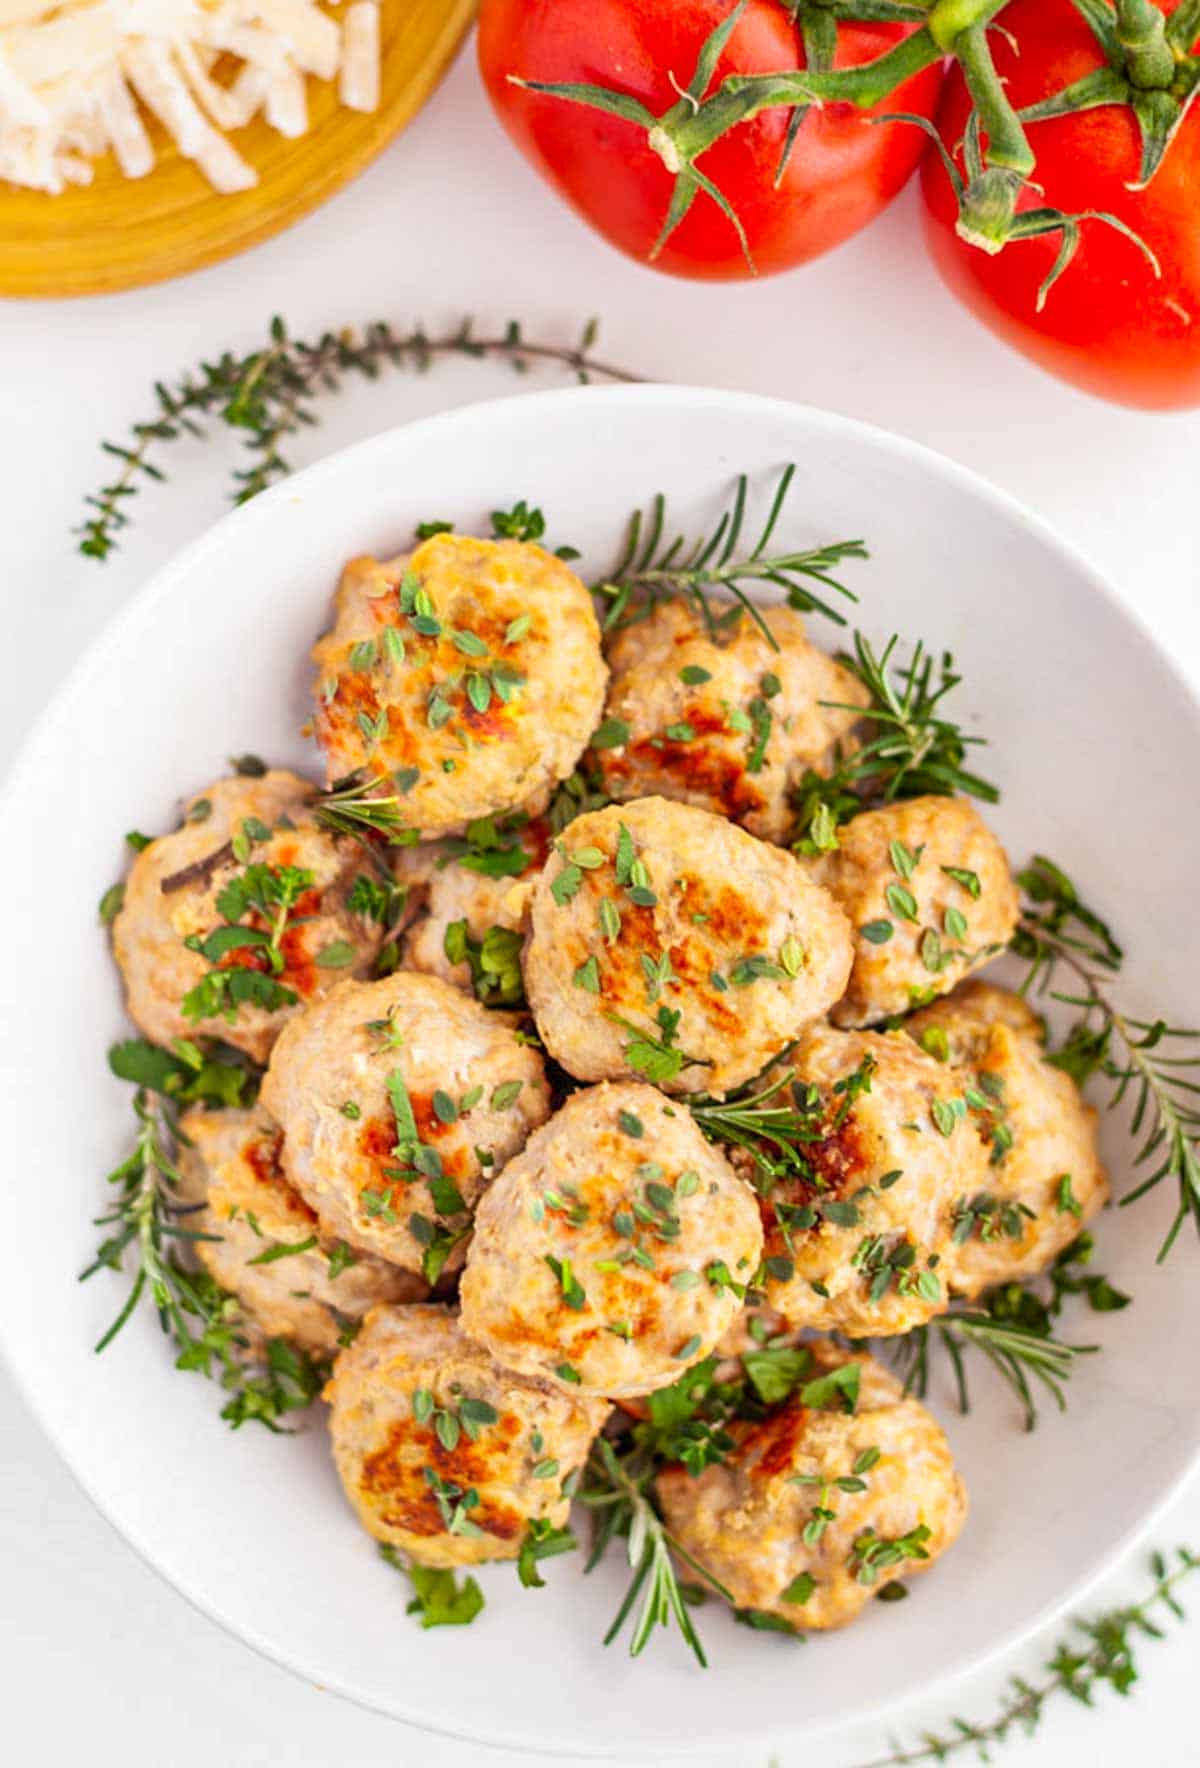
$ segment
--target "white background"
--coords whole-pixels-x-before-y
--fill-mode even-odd
[[[814,267],[755,286],[693,287],[627,264],[567,215],[511,150],[485,107],[469,49],[421,118],[359,182],[286,236],[220,268],[149,291],[74,304],[11,304],[0,309],[0,605],[9,640],[0,699],[0,767],[81,648],[154,567],[219,514],[234,447],[176,449],[171,486],[145,495],[123,551],[104,567],[76,558],[69,531],[105,466],[95,444],[151,412],[150,384],[224,348],[252,349],[277,311],[299,336],[378,317],[439,328],[473,312],[486,332],[515,315],[535,338],[569,343],[588,315],[602,318],[599,353],[648,377],[766,391],[831,408],[909,434],[965,462],[1036,507],[1097,562],[1200,685],[1196,525],[1200,415],[1140,416],[1085,400],[1008,353],[949,300],[923,258],[911,191],[868,233]],[[5,1756],[15,1763],[171,1764],[427,1764],[437,1768],[517,1759],[425,1738],[295,1680],[220,1632],[147,1571],[91,1508],[39,1432],[7,1376],[0,1374],[0,1610]],[[1044,1768],[1135,1760],[1169,1767],[1197,1761],[1192,1718],[1196,1633],[1185,1629],[1145,1651],[1143,1681],[1126,1704],[1105,1692],[1101,1712],[1058,1701],[1034,1741],[1008,1744],[1011,1759]],[[510,390],[510,370],[452,362],[422,380],[399,376],[334,401],[321,428],[290,451],[295,464],[416,414]],[[1036,1673],[1047,1640],[896,1717],[905,1739],[957,1712],[982,1719],[993,1711],[1006,1670]],[[19,829],[3,832],[10,863],[70,863],[70,799],[103,757],[103,732],[81,733],[79,776],[46,784],[63,798],[63,847],[57,855],[24,855]],[[785,1755],[782,1763],[849,1768],[878,1754],[885,1740],[877,1726],[852,1728]],[[1200,1483],[1151,1529],[1153,1544],[1200,1543]],[[1094,1591],[1083,1612],[1129,1597],[1146,1582],[1141,1552]],[[537,461],[514,462],[513,489],[537,496]],[[1196,782],[1180,779],[1180,816],[1197,814]],[[797,1664],[797,1713],[816,1660]],[[38,1184],[37,1172],[9,1170],[6,1184]],[[863,532],[869,536],[872,486],[863,484]],[[47,937],[47,929],[7,929],[9,938]],[[1136,807],[1113,806],[1136,829]]]

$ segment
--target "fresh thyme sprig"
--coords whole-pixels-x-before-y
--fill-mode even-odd
[[[241,434],[251,460],[234,474],[233,501],[243,504],[292,470],[282,451],[286,439],[320,422],[314,407],[318,398],[338,392],[350,374],[375,381],[386,368],[424,373],[441,357],[504,359],[518,373],[540,363],[558,363],[584,384],[595,376],[628,383],[641,378],[629,370],[601,361],[591,353],[599,328],[593,318],[573,346],[527,339],[520,323],[512,320],[496,335],[477,336],[471,318],[446,332],[431,336],[419,325],[405,332],[384,321],[322,334],[314,343],[291,337],[282,318],[272,319],[267,343],[243,356],[230,351],[203,362],[173,383],[155,382],[156,415],[133,424],[128,442],[103,441],[101,449],[119,463],[111,480],[84,500],[89,512],[78,529],[80,553],[101,561],[109,556],[130,521],[129,504],[147,481],[162,482],[166,476],[157,460],[165,446],[186,437],[207,438],[202,420],[216,420]]]
[[[163,1091],[156,1095],[140,1086],[133,1100],[138,1127],[132,1152],[108,1176],[118,1195],[111,1208],[97,1218],[97,1225],[108,1230],[81,1282],[103,1269],[121,1272],[127,1252],[134,1254],[134,1277],[125,1301],[95,1347],[97,1354],[106,1349],[129,1321],[143,1295],[149,1295],[164,1330],[177,1346],[176,1367],[214,1377],[229,1396],[220,1414],[234,1429],[252,1419],[276,1434],[286,1430],[279,1421],[286,1413],[307,1408],[318,1397],[327,1371],[287,1342],[272,1338],[260,1351],[247,1334],[238,1303],[205,1272],[182,1262],[176,1250],[210,1237],[185,1225],[200,1206],[184,1201],[175,1153],[177,1132],[162,1070]]]
[[[81,1273],[81,1282],[103,1268],[120,1271],[125,1250],[133,1248],[136,1261],[134,1280],[124,1304],[94,1348],[102,1352],[124,1327],[147,1288],[165,1331],[172,1331],[184,1347],[192,1342],[167,1245],[170,1240],[195,1240],[196,1233],[182,1225],[182,1218],[198,1208],[178,1201],[182,1180],[174,1160],[172,1137],[166,1123],[166,1108],[139,1087],[132,1103],[138,1126],[132,1151],[108,1176],[108,1183],[119,1188],[116,1203],[96,1220],[96,1225],[113,1230],[99,1245],[94,1262]]]
[[[833,709],[855,712],[869,723],[871,739],[848,752],[828,775],[806,774],[798,791],[796,847],[809,855],[836,847],[836,828],[866,807],[924,794],[972,796],[993,804],[1000,798],[996,785],[965,766],[968,751],[987,740],[965,733],[959,724],[945,716],[943,701],[961,681],[947,652],[938,659],[918,640],[906,665],[897,663],[898,635],[891,636],[879,653],[862,633],[855,631],[853,654],[840,654],[839,660],[867,689],[868,704],[830,703]]]
[[[624,550],[614,570],[593,588],[610,603],[604,620],[605,630],[619,629],[644,619],[665,600],[681,595],[691,601],[703,617],[709,633],[716,637],[746,611],[776,651],[778,647],[763,612],[741,586],[746,582],[770,583],[784,591],[788,605],[803,612],[819,611],[839,625],[846,625],[845,615],[812,586],[833,591],[853,602],[858,598],[831,574],[842,561],[869,556],[862,540],[843,541],[816,548],[769,553],[768,549],[797,469],[788,464],[777,483],[763,528],[750,552],[738,551],[746,514],[748,478],[739,474],[732,501],[709,534],[689,545],[682,534],[664,543],[667,515],[664,495],[656,494],[648,514],[636,509],[630,517]],[[730,608],[715,608],[710,598],[714,591],[734,599]]]
[[[1124,1697],[1139,1679],[1135,1647],[1140,1641],[1162,1639],[1166,1617],[1187,1618],[1175,1594],[1177,1587],[1200,1568],[1200,1554],[1185,1546],[1175,1549],[1172,1563],[1158,1551],[1149,1560],[1154,1585],[1141,1600],[1108,1611],[1093,1620],[1072,1622],[1077,1635],[1061,1639],[1045,1664],[1046,1676],[1037,1684],[1017,1675],[1010,1678],[1008,1695],[995,1717],[977,1722],[954,1717],[946,1734],[925,1732],[915,1744],[905,1747],[894,1740],[889,1753],[858,1764],[855,1768],[913,1768],[917,1764],[946,1761],[969,1750],[980,1761],[991,1762],[991,1748],[1018,1734],[1029,1736],[1037,1728],[1049,1700],[1064,1694],[1089,1706],[1105,1684]]]
[[[1148,1175],[1119,1201],[1123,1208],[1170,1179],[1178,1189],[1177,1209],[1157,1257],[1163,1263],[1189,1217],[1200,1235],[1200,1030],[1170,1026],[1161,1018],[1146,1020],[1132,1017],[1119,1008],[1110,991],[1109,977],[1120,968],[1123,953],[1105,922],[1082,902],[1072,880],[1051,861],[1040,855],[1020,877],[1027,898],[1012,949],[1030,965],[1022,989],[1047,989],[1060,965],[1070,971],[1083,988],[1078,994],[1049,990],[1051,997],[1081,1013],[1052,1059],[1081,1085],[1095,1073],[1111,1082],[1109,1110],[1129,1106],[1129,1132],[1137,1144],[1134,1166],[1149,1169]]]
[[[621,1456],[604,1435],[597,1439],[587,1466],[580,1500],[597,1514],[592,1548],[585,1570],[592,1570],[615,1538],[625,1537],[632,1580],[604,1641],[607,1646],[618,1636],[642,1596],[629,1644],[630,1656],[642,1653],[656,1626],[669,1627],[673,1620],[700,1665],[707,1668],[707,1659],[688,1610],[688,1602],[675,1569],[673,1553],[690,1566],[704,1582],[729,1601],[729,1593],[685,1551],[669,1533],[651,1498],[654,1459],[639,1447]]]

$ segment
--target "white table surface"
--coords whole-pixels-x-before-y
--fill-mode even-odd
[[[14,303],[0,308],[0,601],[9,641],[0,702],[0,766],[6,765],[38,708],[92,636],[161,561],[220,514],[233,448],[177,450],[173,484],[142,499],[136,531],[102,568],[76,557],[68,531],[104,466],[95,443],[149,412],[148,385],[223,347],[251,348],[277,310],[300,335],[375,317],[434,325],[474,311],[484,323],[520,316],[531,335],[569,342],[588,314],[602,317],[602,353],[651,377],[780,393],[903,431],[970,465],[1031,504],[1086,550],[1200,684],[1196,487],[1200,415],[1144,416],[1101,406],[1053,382],[993,341],[947,297],[923,258],[911,190],[871,231],[815,267],[752,287],[693,287],[628,264],[582,229],[508,147],[482,100],[469,50],[413,128],[357,183],[287,235],[219,268],[145,292],[69,304]],[[0,1372],[0,1626],[3,1630],[3,1756],[15,1764],[251,1765],[504,1763],[518,1758],[424,1737],[291,1678],[203,1619],[132,1554],[78,1491],[6,1376]],[[1060,1700],[1033,1741],[1008,1744],[1008,1757],[1041,1768],[1124,1762],[1194,1764],[1194,1628],[1145,1651],[1143,1683],[1127,1703],[1105,1692],[1097,1713]],[[417,414],[514,390],[508,370],[456,362],[421,380],[398,376],[333,402],[324,425],[291,451],[298,463]],[[1036,1670],[1037,1647],[897,1716],[905,1738],[957,1711],[976,1717],[992,1712],[1006,1670]],[[883,1737],[876,1726],[851,1728],[783,1759],[843,1768],[877,1754]],[[1151,1531],[1152,1543],[1200,1542],[1200,1482],[1195,1481]],[[1084,1612],[1140,1591],[1145,1581],[1142,1551],[1099,1586]],[[537,493],[537,462],[514,463],[514,492]],[[1181,814],[1196,814],[1196,782],[1181,781]],[[7,831],[9,863],[26,864],[18,831]],[[6,1183],[37,1183],[37,1173],[8,1171]],[[870,535],[870,487],[864,485],[864,531]]]

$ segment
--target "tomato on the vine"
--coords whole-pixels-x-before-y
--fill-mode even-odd
[[[930,153],[922,172],[926,236],[935,262],[949,287],[1000,336],[1056,374],[1099,396],[1142,408],[1186,407],[1200,403],[1200,100],[1186,108],[1187,83],[1194,75],[1187,56],[1176,49],[1176,89],[1184,92],[1182,119],[1148,185],[1139,189],[1143,142],[1137,117],[1128,104],[1108,103],[1025,125],[1036,156],[1035,184],[1023,190],[1017,213],[1049,205],[1068,216],[1110,214],[1132,231],[1148,250],[1103,219],[1081,219],[1078,250],[1039,306],[1039,289],[1052,271],[1063,240],[1052,233],[1011,243],[993,257],[957,236],[957,198],[940,156]],[[1018,113],[1110,65],[1100,41],[1072,0],[1010,0],[991,41],[996,68]],[[973,105],[960,69],[951,70],[937,117],[938,130],[962,167],[961,146]],[[1181,0],[1154,0],[1168,18]]]
[[[537,169],[596,230],[630,256],[681,276],[713,280],[741,278],[793,268],[838,244],[865,226],[898,194],[927,146],[923,132],[910,124],[874,121],[889,110],[933,116],[943,75],[939,66],[926,67],[895,90],[885,104],[864,112],[841,102],[806,111],[785,158],[792,112],[782,104],[735,124],[696,155],[696,171],[726,199],[745,235],[707,188],[702,188],[656,252],[677,184],[670,142],[630,118],[514,84],[514,80],[585,85],[623,96],[657,119],[681,103],[705,44],[735,10],[731,0],[482,0],[478,41],[480,65],[491,100],[509,134]],[[833,50],[834,67],[856,66],[875,59],[916,30],[916,24],[838,22],[828,5],[785,7],[781,0],[746,0],[701,90],[707,95],[728,75],[792,72],[806,66],[804,14]]]

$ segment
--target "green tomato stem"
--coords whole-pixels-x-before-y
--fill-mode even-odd
[[[986,26],[975,24],[962,31],[956,43],[956,53],[965,81],[978,113],[980,128],[987,136],[986,162],[991,167],[998,167],[1028,177],[1034,169],[1036,160],[1023,126],[996,71],[987,40]]]
[[[1118,37],[1125,54],[1127,75],[1132,85],[1142,90],[1164,90],[1172,86],[1176,73],[1176,63],[1166,32],[1166,15],[1149,0],[1115,0]]]
[[[876,60],[856,67],[825,71],[805,69],[792,73],[728,76],[714,95],[675,133],[678,144],[690,155],[702,151],[726,129],[769,108],[816,102],[843,102],[868,110],[887,98],[899,85],[943,59],[944,51],[925,26]]]
[[[1012,237],[1017,201],[1025,181],[1020,173],[1000,167],[989,167],[971,180],[961,195],[956,231],[964,241],[992,255],[999,253]]]
[[[1008,0],[993,4],[991,0],[936,0],[929,13],[926,27],[944,53],[954,53],[961,36],[972,27],[986,25]]]

